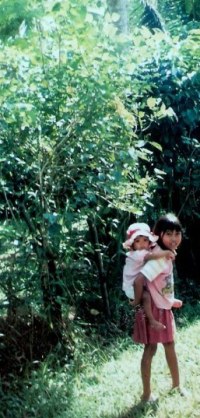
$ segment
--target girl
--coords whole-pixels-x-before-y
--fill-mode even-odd
[[[144,223],[135,223],[130,225],[127,231],[127,240],[123,244],[123,248],[130,250],[126,255],[126,260],[123,272],[123,285],[122,287],[131,304],[136,307],[141,303],[143,304],[144,312],[149,321],[151,326],[158,330],[162,330],[165,326],[154,319],[151,308],[151,303],[150,294],[143,289],[143,283],[136,282],[136,287],[135,284],[135,280],[143,265],[148,261],[165,257],[173,259],[175,258],[174,254],[169,250],[160,250],[160,248],[156,246],[157,236],[150,231],[150,227]]]
[[[162,343],[165,350],[165,355],[172,379],[172,389],[176,388],[180,391],[180,387],[178,363],[174,345],[175,327],[174,317],[171,308],[174,307],[179,308],[182,306],[182,302],[174,297],[173,265],[171,259],[160,259],[147,261],[140,271],[135,280],[141,288],[144,287],[149,291],[151,299],[152,312],[155,319],[166,327],[161,330],[155,330],[149,323],[144,314],[143,307],[136,312],[133,338],[135,342],[144,344],[144,350],[141,362],[141,374],[143,386],[143,392],[141,400],[149,402],[153,400],[150,383],[151,377],[151,369],[152,359],[157,349],[157,343]],[[157,242],[160,248],[164,250],[169,250],[174,253],[182,241],[182,227],[177,217],[172,214],[166,214],[158,220],[154,228],[154,233],[159,237]]]

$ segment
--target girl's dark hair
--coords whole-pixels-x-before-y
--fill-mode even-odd
[[[161,237],[161,233],[165,233],[168,230],[172,231],[183,232],[181,223],[180,222],[178,218],[172,213],[168,213],[168,214],[161,216],[156,223],[153,229],[154,234],[159,236],[159,238],[157,242],[159,246],[163,249],[165,249],[165,247],[162,241]]]

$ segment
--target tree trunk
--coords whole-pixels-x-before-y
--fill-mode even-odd
[[[52,327],[59,342],[62,337],[62,312],[61,305],[58,301],[58,297],[61,296],[61,288],[58,283],[56,268],[56,264],[54,254],[52,250],[42,235],[40,242],[40,246],[36,239],[34,239],[33,246],[34,250],[36,254],[41,267],[41,286],[43,294],[43,299],[44,307],[47,317],[47,319]],[[35,237],[37,236],[36,229],[33,222],[30,217],[29,214],[24,205],[21,206],[22,212],[22,216],[27,225],[32,236]]]
[[[62,314],[61,305],[58,301],[59,296],[61,296],[61,288],[57,281],[56,267],[55,260],[49,256],[44,262],[42,266],[41,284],[43,295],[43,301],[46,314],[49,322],[52,326],[53,329],[59,342],[62,338]]]
[[[96,266],[97,266],[100,285],[101,292],[103,303],[105,316],[108,318],[111,316],[110,311],[109,301],[107,289],[107,285],[105,272],[104,270],[102,257],[99,244],[98,235],[97,229],[95,223],[89,219],[88,218],[88,223],[89,229],[91,236],[92,243],[94,247],[94,251]]]
[[[110,14],[115,13],[119,14],[120,17],[116,24],[120,33],[123,33],[127,34],[128,32],[128,0],[108,0],[108,7]]]

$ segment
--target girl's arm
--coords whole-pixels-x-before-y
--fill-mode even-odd
[[[165,258],[173,260],[175,259],[175,255],[172,251],[168,250],[160,250],[153,252],[148,252],[150,253],[146,254],[144,258],[144,262],[146,262],[150,260],[155,260],[166,257]]]

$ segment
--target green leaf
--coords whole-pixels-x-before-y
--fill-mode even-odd
[[[156,105],[157,101],[157,99],[153,97],[149,97],[147,100],[147,105],[150,109],[154,109]]]
[[[61,7],[61,2],[57,2],[57,4],[56,2],[52,9],[53,12],[60,11]]]
[[[193,9],[193,1],[189,0],[185,0],[185,7],[186,13],[190,14]]]
[[[113,13],[111,16],[111,20],[114,22],[116,22],[120,19],[120,15],[117,13]]]
[[[149,143],[155,148],[162,152],[163,148],[162,148],[161,144],[158,143],[154,141],[150,141]]]

